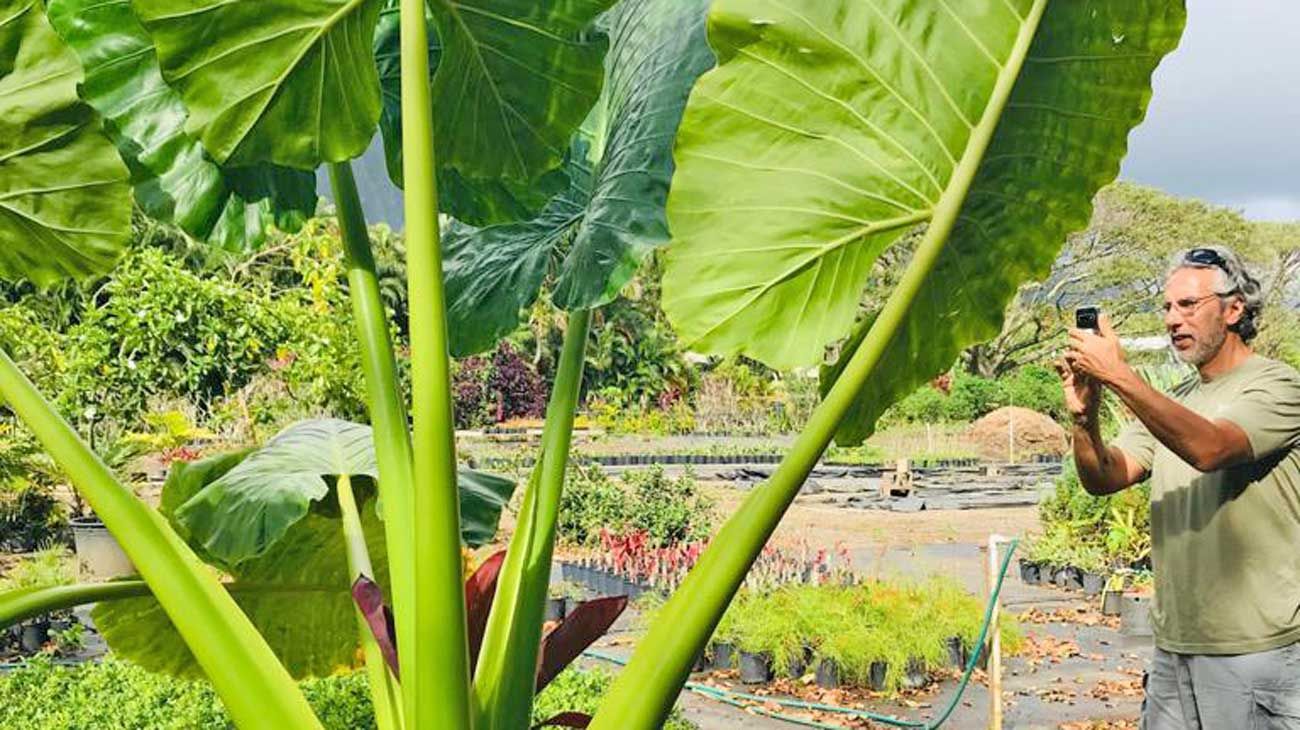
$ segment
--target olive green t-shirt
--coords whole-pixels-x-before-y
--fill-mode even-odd
[[[1175,388],[1171,397],[1205,418],[1230,420],[1246,433],[1254,453],[1254,462],[1206,473],[1199,472],[1155,439],[1140,421],[1132,422],[1115,444],[1150,473],[1152,553],[1156,589],[1152,617],[1157,646],[1166,651],[1191,654],[1239,654],[1269,650],[1300,641],[1300,373],[1285,364],[1254,355],[1233,370],[1206,381],[1195,375]]]

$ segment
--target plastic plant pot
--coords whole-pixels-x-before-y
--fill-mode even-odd
[[[1086,572],[1082,574],[1082,589],[1085,596],[1092,597],[1099,595],[1102,591],[1105,585],[1106,580],[1104,576],[1098,573]]]
[[[815,680],[818,686],[827,689],[834,689],[840,687],[840,674],[838,665],[835,660],[827,658],[821,658],[817,665],[815,672]]]
[[[78,563],[79,571],[84,577],[105,580],[137,573],[136,569],[115,538],[98,518],[77,518],[70,521]]]
[[[566,599],[563,597],[553,597],[547,599],[545,606],[544,617],[544,621],[559,621],[563,620],[566,614]]]
[[[732,668],[735,657],[735,649],[734,645],[728,642],[717,642],[713,646],[711,665],[714,669],[728,669]]]
[[[1041,583],[1041,565],[1037,563],[1023,559],[1019,560],[1020,575],[1022,582],[1028,585],[1035,585]]]
[[[710,664],[708,654],[706,649],[697,656],[691,670],[692,673],[704,672],[709,670]]]
[[[947,650],[948,660],[951,665],[959,669],[964,669],[968,659],[963,640],[960,636],[954,636],[948,638],[945,643]]]
[[[872,662],[869,668],[868,685],[871,690],[879,692],[885,691],[886,687],[886,679],[888,671],[888,664],[882,661]]]
[[[804,645],[801,651],[792,652],[788,659],[787,666],[787,672],[789,677],[793,679],[798,679],[807,673],[812,657],[813,652],[811,647]]]
[[[1101,611],[1104,616],[1118,616],[1121,614],[1122,594],[1116,591],[1106,591],[1103,596]]]
[[[922,660],[918,658],[911,658],[907,663],[903,678],[902,685],[908,689],[919,689],[926,686],[929,682],[929,674]]]
[[[39,652],[49,639],[49,622],[41,620],[22,624],[19,635],[19,645],[24,652],[32,653]]]
[[[739,656],[740,678],[741,682],[747,684],[761,684],[771,681],[773,675],[772,670],[772,660],[771,655],[765,652],[740,652]]]
[[[1149,637],[1154,635],[1150,621],[1151,595],[1126,593],[1122,595],[1120,614],[1120,633],[1125,636],[1140,637]]]

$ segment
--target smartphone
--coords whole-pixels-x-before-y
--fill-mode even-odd
[[[1099,320],[1100,308],[1096,306],[1086,306],[1075,309],[1075,322],[1076,328],[1084,330],[1091,330],[1095,332],[1099,331]]]

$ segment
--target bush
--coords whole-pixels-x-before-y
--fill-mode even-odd
[[[149,398],[157,394],[176,395],[203,406],[248,382],[276,352],[276,345],[290,333],[272,314],[266,299],[243,288],[190,273],[161,251],[145,249],[129,254],[96,296],[96,303],[68,333],[66,350],[69,358],[61,402],[66,412],[81,415],[92,405],[101,416],[132,424],[145,409]]]
[[[627,493],[622,487],[604,473],[600,466],[575,464],[571,461],[561,497],[557,526],[557,533],[560,539],[571,544],[590,546],[597,544],[600,529],[613,529],[626,523],[630,506]]]
[[[87,730],[107,728],[118,730],[226,730],[232,727],[217,696],[206,683],[185,681],[150,673],[126,662],[110,659],[101,663],[70,667],[55,666],[47,657],[38,656],[26,662],[22,668],[0,677],[0,727],[34,730]],[[363,672],[302,682],[304,692],[326,728],[341,730],[375,727],[368,689]]]
[[[232,727],[218,698],[207,683],[179,680],[151,673],[124,661],[109,659],[102,663],[68,667],[56,666],[48,656],[37,656],[9,674],[0,674],[0,727],[39,730],[226,730]],[[363,671],[304,681],[301,686],[314,711],[328,730],[358,730],[375,727],[368,686]],[[533,715],[536,723],[565,711],[593,712],[611,681],[607,674],[570,669],[564,672],[537,697]],[[694,726],[676,715],[664,726],[672,730],[688,730]]]
[[[652,546],[664,547],[680,542],[689,542],[706,538],[712,529],[715,501],[699,491],[695,478],[689,471],[675,478],[668,477],[660,467],[624,473],[620,484],[608,476],[597,466],[571,466],[562,495],[557,529],[560,539],[575,545],[595,546],[602,530],[620,534],[644,530]]]
[[[1150,486],[1145,483],[1112,495],[1094,496],[1084,490],[1072,460],[1066,460],[1061,477],[1057,478],[1053,492],[1040,505],[1040,520],[1044,527],[1044,534],[1031,542],[1028,553],[1030,559],[1055,565],[1069,565],[1100,573],[1108,567],[1126,567],[1129,562],[1141,557],[1149,546],[1150,522]]]
[[[716,501],[699,491],[694,475],[690,470],[675,478],[669,478],[661,467],[655,466],[649,469],[629,472],[623,475],[624,486],[630,491],[631,502],[623,531],[632,530],[646,531],[653,546],[665,547],[680,542],[690,542],[707,538],[711,529]]]
[[[54,495],[53,486],[55,482],[54,465],[27,430],[18,428],[12,424],[0,422],[0,551],[28,552],[48,543],[66,539],[67,515],[65,507]]]
[[[1025,366],[998,380],[991,379],[960,371],[954,374],[949,393],[945,393],[928,384],[919,388],[893,406],[882,420],[887,423],[891,422],[916,423],[963,422],[976,420],[1001,407],[1011,405],[1028,408],[1063,422],[1069,416],[1065,411],[1063,394],[1058,376],[1050,368],[1038,365]]]

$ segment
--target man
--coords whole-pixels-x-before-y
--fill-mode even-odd
[[[1164,320],[1175,354],[1198,371],[1166,397],[1147,384],[1127,365],[1119,339],[1104,316],[1096,333],[1073,329],[1064,362],[1058,364],[1074,426],[1073,451],[1081,482],[1092,495],[1108,495],[1148,478],[1151,483],[1151,523],[1156,591],[1152,615],[1156,647],[1146,684],[1141,726],[1147,730],[1300,728],[1300,484],[1300,374],[1287,365],[1254,354],[1250,347],[1260,309],[1260,286],[1230,249],[1214,246],[1188,250],[1176,256],[1164,286]],[[1098,408],[1102,387],[1112,390],[1137,418],[1110,446],[1100,435]]]

